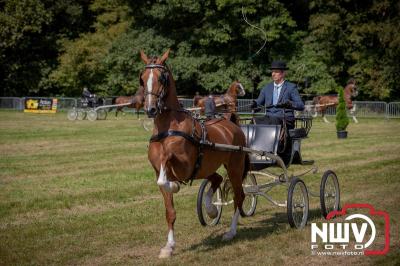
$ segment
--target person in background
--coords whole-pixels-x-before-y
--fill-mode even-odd
[[[216,106],[213,98],[212,93],[210,93],[205,102],[204,110],[206,115],[207,119],[211,119],[215,117],[216,111]]]
[[[83,88],[82,97],[83,99],[82,100],[87,102],[87,103],[90,107],[94,107],[95,100],[95,96],[97,95],[91,93],[86,86]]]
[[[94,94],[90,94],[92,93],[87,89],[89,88],[85,87],[83,88],[82,97],[85,98],[93,98],[94,96]]]

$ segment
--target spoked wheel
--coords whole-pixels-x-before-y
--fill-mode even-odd
[[[245,216],[250,216],[254,215],[256,209],[257,203],[257,197],[258,196],[253,193],[256,189],[257,183],[256,178],[254,174],[250,174],[248,173],[246,177],[244,179],[242,183],[245,194],[246,195],[242,207]]]
[[[97,119],[100,120],[105,120],[107,116],[107,111],[104,109],[98,109],[97,112]]]
[[[340,202],[340,191],[338,179],[336,175],[333,171],[329,170],[323,174],[321,181],[320,190],[320,203],[322,215],[326,218],[331,211],[335,211],[339,210]]]
[[[90,109],[87,113],[87,116],[88,120],[93,121],[97,120],[98,116],[97,111],[93,109],[91,111]]]
[[[304,228],[307,222],[309,213],[309,201],[307,189],[303,181],[299,178],[295,178],[291,181],[288,192],[287,209],[288,221],[291,227]]]
[[[76,109],[74,108],[69,110],[68,109],[67,116],[68,120],[73,121],[77,119],[78,115],[78,113]]]
[[[144,118],[142,121],[142,125],[145,130],[147,131],[151,131],[153,128],[154,124],[154,120],[151,118]]]
[[[77,109],[77,119],[80,120],[84,120],[86,117],[86,111],[83,109]]]
[[[202,183],[199,189],[197,200],[197,212],[200,223],[204,226],[213,226],[219,223],[222,213],[222,195],[221,190],[218,186],[218,189],[214,192],[211,203],[216,207],[217,211],[216,216],[214,217],[209,217],[211,216],[207,213],[206,206],[206,195],[209,190],[211,187],[211,183],[209,180],[205,179]]]

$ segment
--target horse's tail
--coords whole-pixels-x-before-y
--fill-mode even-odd
[[[242,178],[242,182],[246,177],[247,175],[250,170],[250,161],[249,154],[247,153],[245,153],[245,161],[244,170]]]

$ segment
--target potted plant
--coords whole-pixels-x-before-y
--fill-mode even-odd
[[[347,138],[347,133],[346,129],[349,123],[349,119],[347,115],[346,106],[346,104],[344,98],[344,94],[342,89],[339,89],[338,104],[337,108],[336,109],[336,121],[337,137],[340,138]]]

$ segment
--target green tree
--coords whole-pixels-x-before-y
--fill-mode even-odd
[[[393,100],[400,97],[398,88],[400,69],[398,62],[400,61],[400,37],[397,31],[400,25],[400,6],[397,1],[388,0],[384,1],[364,1],[360,0],[350,1],[332,0],[326,1],[316,0],[310,2],[310,10],[309,33],[303,42],[303,50],[313,50],[318,56],[318,60],[328,67],[326,73],[339,83],[343,83],[351,76],[355,78],[361,93],[359,97],[366,99]]]
[[[95,31],[87,33],[81,35],[79,39],[72,40],[66,39],[62,39],[63,52],[59,58],[59,66],[50,75],[49,81],[53,86],[61,88],[61,92],[65,95],[80,95],[84,86],[86,86],[92,91],[104,95],[109,94],[109,90],[107,81],[111,74],[104,64],[110,48],[112,47],[114,40],[125,32],[131,20],[127,17],[127,6],[121,5],[121,1],[116,0],[112,1],[100,0],[96,0],[91,4],[90,9],[94,14],[97,14],[94,26]]]
[[[191,0],[185,1],[173,0],[171,1],[127,1],[134,19],[131,29],[126,36],[117,39],[107,58],[107,68],[110,72],[108,83],[115,81],[120,84],[123,80],[124,73],[133,73],[126,69],[125,57],[133,60],[133,69],[137,70],[135,77],[143,67],[136,52],[141,49],[145,50],[147,54],[159,55],[168,48],[172,48],[169,64],[173,67],[174,76],[177,81],[178,93],[191,95],[196,91],[204,92],[209,91],[224,91],[234,79],[239,79],[248,89],[252,87],[252,78],[259,76],[265,82],[269,79],[268,66],[273,58],[291,58],[297,39],[295,32],[296,24],[283,4],[278,1],[241,1],[235,0],[199,1]],[[267,44],[257,56],[253,54],[261,47],[265,40],[263,33],[246,24],[242,18],[242,8],[250,22],[265,31]],[[129,43],[135,52],[130,49],[121,50],[117,47],[129,47]]]
[[[345,131],[349,123],[349,119],[347,115],[346,106],[346,102],[345,104],[343,89],[339,89],[339,93],[338,100],[339,101],[338,105],[336,109],[336,127],[337,131]]]
[[[85,0],[60,1],[54,0],[9,0],[0,2],[0,79],[1,95],[8,96],[17,96],[41,94],[52,94],[54,88],[49,88],[43,78],[47,76],[57,63],[59,45],[58,42],[61,37],[74,38],[78,37],[80,32],[89,30],[89,26],[93,23],[91,14],[87,9],[87,5]]]

